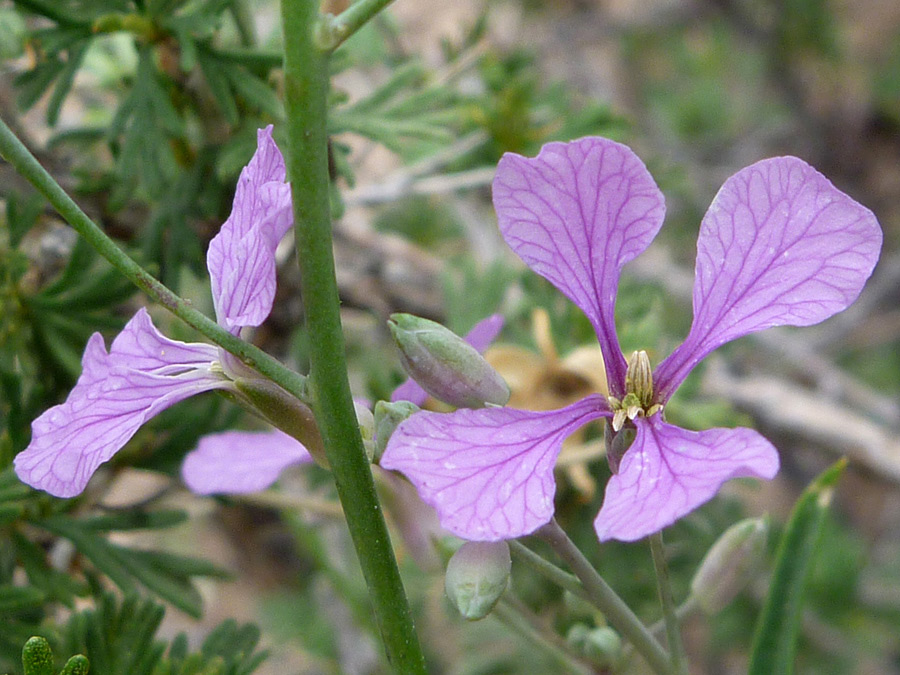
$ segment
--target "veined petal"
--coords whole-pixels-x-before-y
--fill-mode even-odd
[[[257,432],[231,431],[207,435],[200,440],[197,448],[186,455],[182,468],[182,478],[189,489],[196,494],[241,494],[261,491],[271,486],[289,465],[311,463],[312,458],[303,445],[295,439],[279,430]]]
[[[218,347],[202,343],[187,343],[170,339],[157,330],[145,308],[141,308],[114,340],[110,348],[110,357],[114,363],[128,366],[136,370],[162,375],[175,374],[186,370],[207,368],[220,357]]]
[[[738,477],[773,478],[779,469],[779,458],[773,445],[756,431],[746,428],[715,428],[699,432],[691,431],[663,422],[658,414],[648,419],[636,419],[637,435],[622,459],[618,473],[612,476],[607,484],[604,503],[593,525],[600,540],[634,541],[661,530],[712,498],[725,481]]]
[[[477,323],[467,334],[464,338],[466,342],[480,352],[485,351],[501,331],[504,323],[504,317],[499,314],[493,314]],[[391,401],[409,401],[420,407],[424,404],[428,397],[427,392],[417,383],[412,378],[408,378],[405,382],[398,386],[391,394]]]
[[[227,381],[209,371],[209,363],[203,364],[198,360],[188,366],[181,360],[185,357],[199,359],[207,346],[186,344],[167,340],[158,334],[146,315],[139,312],[113,344],[112,352],[107,354],[101,334],[95,333],[89,340],[82,360],[83,372],[65,402],[47,410],[32,423],[32,438],[29,446],[14,458],[16,473],[23,482],[59,497],[70,497],[81,493],[98,466],[112,457],[147,420],[172,405],[197,393],[230,386]],[[176,357],[177,374],[158,374],[167,371],[164,359],[166,355]],[[154,345],[164,345],[173,351],[162,354],[153,352]],[[135,368],[135,364],[151,367],[146,371]]]
[[[272,137],[272,126],[258,131],[258,149],[249,163],[242,171],[237,186],[231,214],[210,244],[207,255],[207,263],[210,274],[215,311],[220,324],[236,334],[242,326],[259,326],[270,313],[276,286],[275,248],[293,223],[290,187],[286,182],[284,160]]]
[[[493,198],[501,232],[509,245],[530,268],[550,281],[582,309],[594,325],[603,353],[611,395],[623,397],[626,364],[615,332],[614,309],[621,267],[646,249],[660,228],[665,214],[664,198],[641,160],[626,146],[604,138],[590,137],[567,143],[548,143],[534,159],[508,153],[500,160],[493,186]]]
[[[609,414],[605,397],[590,396],[572,405],[557,411],[535,412],[504,408],[464,409],[448,414],[428,412],[417,413],[401,424],[392,435],[380,463],[383,468],[400,471],[414,484],[423,500],[436,508],[442,527],[467,540],[494,541],[527,535],[552,518],[555,487],[553,468],[564,439],[577,428],[596,418]]]
[[[797,157],[779,157],[758,162],[730,177],[718,193],[703,220],[699,236],[693,297],[694,321],[686,341],[661,364],[654,375],[661,400],[665,400],[700,360],[722,344],[753,332],[779,325],[805,326],[815,324],[847,308],[859,295],[879,256],[883,234],[873,213],[834,187],[825,177]]]

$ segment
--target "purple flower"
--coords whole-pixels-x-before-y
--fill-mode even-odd
[[[510,153],[501,159],[493,185],[494,203],[504,239],[533,270],[548,279],[584,311],[595,328],[604,357],[611,396],[592,395],[561,410],[540,412],[501,408],[417,413],[397,428],[381,460],[381,467],[402,472],[437,511],[445,528],[466,539],[491,541],[527,535],[552,519],[555,488],[553,468],[565,436],[593,419],[606,418],[617,433],[625,426],[635,430],[635,439],[622,456],[609,457],[614,472],[594,526],[600,540],[632,541],[658,531],[710,499],[725,481],[737,477],[773,478],[780,464],[774,446],[757,432],[745,428],[690,431],[665,422],[665,406],[674,391],[703,357],[730,340],[776,325],[812,326],[846,308],[856,299],[879,257],[882,235],[874,214],[841,192],[804,161],[789,156],[765,160],[741,170],[725,182],[702,221],[698,240],[693,323],[685,342],[651,372],[644,351],[625,360],[614,327],[615,301],[621,267],[646,249],[662,225],[665,200],[643,164],[628,147],[603,138],[585,138],[572,143],[548,143],[534,160]]]
[[[240,364],[225,352],[209,344],[176,342],[158,333],[145,309],[140,309],[117,337],[107,353],[101,334],[92,334],[82,359],[83,372],[66,401],[47,410],[33,422],[31,444],[15,458],[15,471],[22,481],[59,497],[70,497],[81,493],[100,464],[109,460],[147,420],[168,407],[194,394],[217,389],[235,389],[231,379]],[[207,257],[215,309],[219,324],[236,335],[244,327],[259,326],[270,313],[276,286],[275,248],[292,223],[290,187],[285,181],[285,164],[269,127],[258,132],[258,150],[239,178],[231,214],[210,244]],[[252,458],[254,466],[270,466],[298,456],[298,450],[282,442],[254,443]],[[188,467],[185,477],[189,484],[208,485],[210,477],[192,474]],[[230,463],[236,483],[243,481],[245,465]],[[205,466],[201,460],[194,462],[198,472]]]
[[[313,459],[305,447],[294,438],[278,430],[253,432],[230,431],[205,435],[200,441],[196,449],[188,453],[182,466],[182,478],[189,489],[197,494],[243,494],[267,489],[276,481],[283,470],[292,465],[311,463]],[[464,338],[479,351],[486,349],[503,327],[503,316],[494,314],[479,322]],[[391,401],[408,400],[421,406],[427,398],[427,393],[410,378],[393,391]],[[371,402],[358,398],[354,400],[361,428],[366,415],[371,423]],[[392,482],[395,496],[405,493],[404,487],[398,482]],[[410,502],[396,497],[400,507],[408,506]],[[405,514],[409,508],[400,508]]]

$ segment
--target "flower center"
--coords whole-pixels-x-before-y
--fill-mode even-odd
[[[620,400],[611,396],[607,398],[614,415],[612,423],[613,430],[617,432],[621,430],[627,420],[634,420],[640,416],[649,417],[662,410],[662,404],[653,404],[653,390],[652,371],[646,350],[634,351],[628,361],[625,379],[626,395]]]

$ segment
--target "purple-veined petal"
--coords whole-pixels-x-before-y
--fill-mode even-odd
[[[286,181],[284,160],[272,137],[272,126],[258,131],[258,149],[249,163],[242,171],[236,189],[232,212],[210,244],[207,255],[207,264],[210,274],[214,305],[219,324],[236,334],[242,326],[259,326],[270,313],[276,287],[276,268],[274,255],[276,246],[293,223],[290,188]]]
[[[805,326],[815,324],[847,308],[858,297],[879,256],[883,234],[873,213],[834,187],[825,177],[797,157],[780,157],[757,162],[729,178],[718,193],[703,220],[700,230],[693,297],[694,321],[686,341],[661,364],[654,376],[661,401],[667,398],[700,360],[722,344],[753,332],[779,325]]]
[[[210,363],[219,359],[219,351],[217,347],[201,343],[186,343],[170,339],[159,332],[153,324],[149,314],[145,308],[141,308],[111,344],[110,355],[116,364],[123,364],[140,371],[162,375],[176,374],[188,370],[208,367]]]
[[[82,360],[83,372],[66,401],[47,410],[32,423],[32,438],[29,446],[14,458],[16,473],[23,482],[59,497],[72,497],[82,492],[99,465],[112,457],[148,419],[181,400],[205,391],[230,386],[227,381],[209,371],[209,362],[203,364],[198,360],[206,353],[207,345],[194,345],[169,341],[158,334],[145,312],[139,312],[129,323],[113,344],[111,353],[107,354],[102,336],[96,332],[89,340]],[[176,356],[173,364],[178,374],[166,374],[165,355]],[[161,345],[170,350],[163,354],[153,349]],[[146,371],[136,369],[135,364],[151,367]],[[199,359],[186,366],[184,360]]]
[[[182,466],[182,478],[191,491],[199,495],[220,494],[241,494],[261,491],[271,486],[286,467],[296,464],[312,463],[312,458],[302,444],[295,439],[279,430],[258,432],[230,431],[207,435],[200,439],[198,447],[187,455]]]
[[[634,541],[661,530],[712,498],[726,480],[739,477],[773,478],[780,466],[777,452],[771,443],[756,431],[746,428],[715,428],[699,432],[691,431],[663,422],[658,414],[648,419],[636,419],[637,435],[622,459],[618,473],[612,476],[607,485],[603,505],[594,523],[599,540]]]
[[[594,395],[557,411],[534,412],[506,408],[464,409],[448,414],[428,412],[417,413],[401,424],[391,437],[380,463],[384,469],[400,471],[413,483],[423,500],[437,510],[441,526],[467,540],[494,541],[527,535],[549,521],[553,514],[555,487],[553,468],[564,439],[577,428],[596,418],[609,414],[605,398]]]
[[[493,314],[477,323],[467,334],[464,338],[466,342],[480,352],[485,351],[501,331],[504,323],[504,317],[499,314]],[[428,395],[423,388],[410,377],[405,382],[398,386],[391,394],[391,401],[409,401],[420,407],[427,401]]]
[[[582,309],[594,325],[603,353],[611,395],[623,396],[626,364],[615,332],[614,309],[621,267],[646,249],[660,228],[665,214],[664,198],[641,160],[626,146],[604,138],[590,137],[567,143],[551,143],[544,145],[539,155],[532,160],[509,152],[501,158],[493,184],[493,199],[501,231],[506,241],[531,269],[548,279]]]

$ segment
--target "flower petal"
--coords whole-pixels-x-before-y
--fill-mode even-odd
[[[609,414],[605,398],[592,395],[564,409],[546,412],[534,412],[503,408],[467,409],[448,414],[425,412],[417,413],[400,425],[392,436],[380,463],[383,468],[402,472],[415,486],[423,500],[437,510],[442,527],[467,540],[494,541],[527,535],[552,518],[555,487],[553,469],[563,441],[574,430],[592,420]]]
[[[241,172],[234,199],[232,213],[210,243],[207,255],[207,263],[211,278],[212,292],[216,314],[220,324],[236,334],[242,326],[259,326],[270,313],[276,286],[275,248],[293,223],[290,187],[286,180],[284,160],[272,137],[272,126],[258,131],[258,149],[249,163]]]
[[[172,405],[197,393],[228,386],[228,382],[209,372],[207,363],[202,368],[199,361],[209,346],[180,343],[162,338],[142,310],[133,318],[113,343],[111,352],[107,355],[102,336],[96,332],[89,340],[82,360],[83,372],[65,402],[47,410],[32,423],[32,438],[29,446],[14,458],[16,473],[23,482],[59,497],[70,497],[81,493],[98,466],[112,457],[147,420]],[[176,356],[177,374],[166,374],[166,356]],[[154,345],[163,345],[172,351],[153,353]],[[187,366],[181,359],[197,359]],[[146,371],[138,369],[135,365],[150,367]]]
[[[499,314],[493,314],[477,323],[467,334],[464,338],[466,342],[480,352],[485,351],[501,331],[504,323],[504,317]],[[418,406],[423,406],[428,397],[427,392],[417,383],[412,378],[408,378],[405,382],[398,386],[391,394],[391,401],[409,401]]]
[[[274,483],[284,469],[293,464],[303,464],[312,462],[312,458],[302,444],[290,436],[278,430],[260,432],[230,431],[207,435],[200,439],[198,447],[187,455],[182,467],[182,478],[189,489],[196,494],[243,494],[264,490]]]
[[[794,156],[764,160],[742,170],[725,182],[704,218],[700,230],[693,297],[694,321],[686,341],[661,364],[654,376],[664,401],[702,358],[722,344],[753,332],[779,325],[805,326],[815,324],[845,309],[858,297],[878,258],[883,235],[873,213],[843,193],[809,165]]]
[[[603,505],[593,525],[601,542],[611,539],[633,541],[658,531],[674,522],[713,497],[725,481],[738,477],[752,477],[770,479],[778,472],[779,462],[777,452],[770,442],[754,430],[746,428],[727,429],[715,428],[699,432],[691,431],[663,422],[658,414],[648,419],[637,418],[637,436],[623,457],[618,472],[608,481]]]
[[[611,394],[620,397],[624,394],[625,363],[615,331],[614,310],[620,271],[624,265],[646,249],[661,226],[665,211],[664,198],[641,160],[626,146],[604,138],[590,137],[567,143],[548,143],[534,160],[508,153],[501,158],[493,185],[493,199],[501,231],[508,244],[534,271],[548,279],[582,309],[593,323],[602,348]]]

